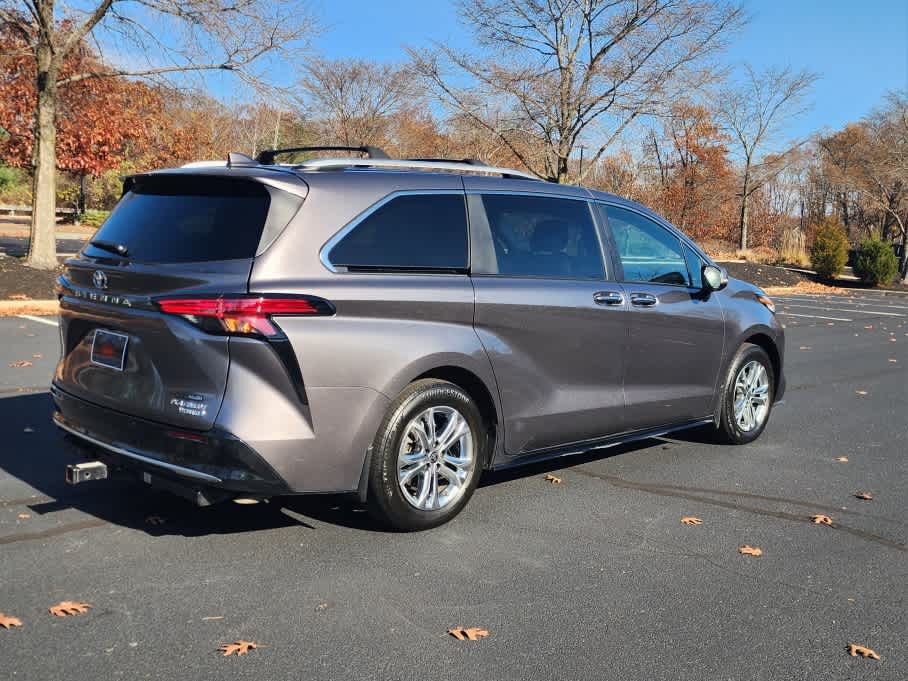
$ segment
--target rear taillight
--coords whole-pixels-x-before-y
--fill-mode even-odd
[[[271,321],[274,316],[321,316],[334,314],[334,308],[327,300],[309,296],[277,296],[269,294],[209,297],[179,297],[156,299],[156,304],[162,312],[178,315],[210,332],[271,337],[282,336],[281,330]]]

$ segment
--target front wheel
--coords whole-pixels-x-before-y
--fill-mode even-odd
[[[775,389],[772,365],[767,353],[760,347],[746,342],[738,351],[731,363],[723,385],[719,430],[725,441],[732,444],[746,444],[758,438],[768,422]]]
[[[468,394],[456,384],[436,379],[426,379],[415,382],[406,388],[391,405],[374,441],[369,476],[368,503],[370,512],[383,524],[394,529],[408,531],[427,529],[445,523],[459,513],[468,501],[476,487],[484,459],[487,439],[479,410]]]

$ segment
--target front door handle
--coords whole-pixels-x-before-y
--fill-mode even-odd
[[[596,304],[601,305],[610,305],[610,306],[622,304],[624,299],[621,293],[610,291],[602,291],[594,294],[593,299]]]
[[[632,293],[630,297],[631,304],[637,306],[645,306],[643,307],[654,306],[657,302],[657,297],[648,293]]]

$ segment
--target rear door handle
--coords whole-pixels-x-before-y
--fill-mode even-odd
[[[645,306],[643,307],[654,306],[657,302],[657,297],[648,293],[632,293],[630,297],[631,304],[637,306]]]
[[[623,304],[624,299],[621,293],[610,291],[602,291],[594,294],[593,299],[596,304],[601,305],[609,305],[611,306]]]

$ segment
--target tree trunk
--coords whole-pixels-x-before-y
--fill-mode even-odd
[[[40,269],[52,269],[57,266],[55,234],[56,192],[56,140],[55,119],[57,91],[55,70],[48,67],[52,58],[49,48],[39,47],[38,54],[37,98],[33,167],[34,171],[32,213],[29,248],[26,265]]]
[[[749,189],[750,191],[749,180],[749,170],[745,169],[743,180],[741,204],[739,221],[740,237],[739,248],[744,251],[747,247],[748,227]]]

